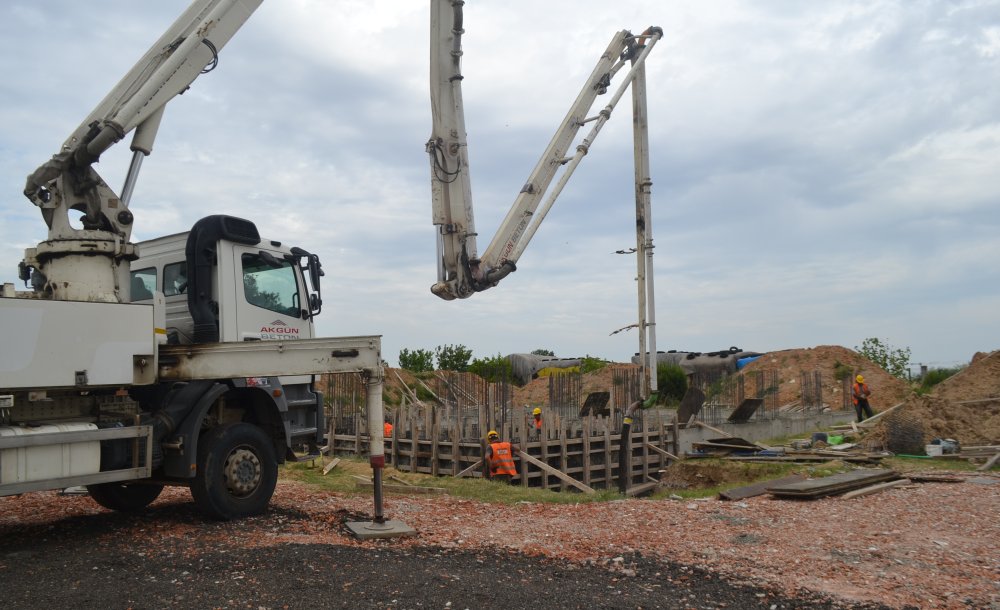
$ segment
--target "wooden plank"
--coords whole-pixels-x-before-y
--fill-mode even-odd
[[[322,473],[324,475],[326,475],[337,466],[341,462],[340,458],[335,458],[323,468]]]
[[[709,430],[726,437],[731,438],[735,438],[733,435],[722,430],[709,425],[701,421],[694,421],[693,423],[698,426]]]
[[[745,398],[735,410],[730,415],[727,421],[735,423],[746,423],[750,418],[763,403],[763,398]]]
[[[873,427],[878,420],[906,404],[902,402],[876,414],[860,423],[857,424],[858,427]]]
[[[469,474],[478,468],[483,464],[483,460],[481,459],[470,466],[461,471],[455,475],[456,478],[460,478],[465,476]]]
[[[647,482],[631,486],[625,490],[625,495],[631,497],[632,497],[653,491],[659,486],[659,482]]]
[[[754,483],[750,485],[723,491],[719,493],[719,499],[724,500],[738,500],[765,494],[769,487],[782,485],[806,480],[805,475],[792,475],[786,477]]]
[[[986,471],[993,467],[997,463],[1000,458],[1000,452],[997,452],[985,463],[981,466],[977,468],[977,471]]]
[[[900,480],[891,481],[878,484],[848,492],[842,495],[842,499],[846,500],[876,493],[898,486],[911,483],[910,479],[898,479]]]
[[[591,432],[591,418],[586,416],[583,420],[582,442],[583,450],[583,481],[585,485],[591,486],[591,474],[590,470],[591,454],[590,436]]]
[[[887,469],[861,469],[820,478],[770,487],[766,490],[771,494],[780,497],[791,497],[814,498],[846,492],[873,484],[899,478],[894,471]]]
[[[647,446],[655,452],[662,456],[669,458],[676,461],[679,461],[679,458],[675,455],[652,444],[647,444]]]
[[[404,485],[411,486],[413,486],[413,484],[397,476],[389,474],[388,478],[398,482]]]
[[[539,460],[538,460],[519,449],[518,455],[523,459],[528,461],[541,469],[547,473],[552,475],[586,493],[591,494],[596,493],[595,490],[560,471]]]

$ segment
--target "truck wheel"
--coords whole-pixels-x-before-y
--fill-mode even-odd
[[[163,489],[163,485],[155,484],[136,484],[126,485],[118,482],[88,485],[87,489],[90,496],[93,500],[102,506],[109,509],[122,512],[138,512],[145,508],[159,496]]]
[[[198,444],[197,473],[191,485],[191,492],[195,503],[201,511],[216,519],[226,520],[259,514],[266,509],[275,488],[277,480],[277,460],[272,440],[259,427],[246,423],[237,423],[220,426],[211,430],[201,437]]]

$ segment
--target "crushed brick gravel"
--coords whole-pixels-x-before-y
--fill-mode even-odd
[[[458,607],[484,607],[472,593],[489,584],[499,569],[471,569],[499,552],[508,558],[499,566],[523,568],[519,561],[566,583],[603,573],[608,586],[630,587],[630,596],[606,603],[587,587],[572,590],[587,599],[602,600],[592,607],[745,608],[1000,608],[1000,477],[978,473],[963,475],[964,483],[918,483],[851,500],[788,501],[761,496],[738,502],[635,499],[581,504],[491,504],[451,497],[387,496],[386,515],[416,528],[417,538],[359,542],[345,532],[343,521],[371,519],[371,496],[326,492],[302,483],[282,480],[267,515],[224,524],[205,521],[194,512],[186,489],[167,489],[147,516],[112,515],[85,497],[57,497],[54,491],[0,499],[0,577],[11,601],[26,571],[42,575],[68,561],[65,547],[58,558],[36,550],[56,541],[76,542],[97,558],[120,557],[120,576],[159,565],[160,574],[143,572],[146,584],[124,579],[112,605],[140,607],[283,607],[320,607],[295,588],[295,572],[325,556],[352,567],[379,553],[391,564],[411,557],[410,570],[394,567],[384,577],[401,579],[396,600],[383,590],[353,597],[358,607],[443,607],[454,598]],[[225,564],[228,576],[240,561],[271,566],[248,574],[257,584],[232,590],[229,576],[205,591],[191,584],[189,597],[176,600],[164,592],[129,603],[138,584],[158,592],[165,577],[184,583],[205,561]],[[468,578],[419,598],[412,569],[424,570],[439,561],[441,575],[457,569]],[[670,600],[657,587],[689,586],[706,579],[724,582],[721,592],[692,594],[689,604]],[[495,581],[510,597],[508,607],[528,607],[531,601],[516,578]],[[61,574],[85,591],[90,574]],[[562,602],[547,607],[580,607],[569,592]],[[287,576],[284,581],[266,574],[271,568]],[[285,587],[284,598],[268,586]],[[464,590],[465,606],[454,597]]]

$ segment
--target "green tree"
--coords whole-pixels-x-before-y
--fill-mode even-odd
[[[895,348],[889,344],[877,338],[865,338],[860,348],[855,346],[855,350],[897,378],[905,379],[909,369],[911,351],[909,347],[901,348]]]
[[[657,366],[657,389],[661,397],[661,402],[680,402],[687,390],[687,376],[682,367],[673,363],[659,363]]]
[[[399,363],[400,367],[409,371],[416,373],[430,371],[434,369],[434,354],[430,350],[420,349],[410,350],[404,347],[399,354]]]
[[[533,355],[546,356],[553,357],[556,355],[553,351],[545,349],[536,349],[529,352]]]
[[[470,360],[473,352],[464,345],[450,345],[438,346],[435,350],[435,356],[437,361],[438,369],[462,372],[468,370]]]
[[[512,375],[512,367],[511,362],[507,357],[503,356],[498,353],[496,356],[484,358],[475,358],[468,367],[468,371],[476,374],[489,382],[499,382],[511,379]]]

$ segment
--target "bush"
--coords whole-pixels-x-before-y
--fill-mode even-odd
[[[479,376],[485,380],[492,383],[510,380],[512,377],[512,368],[511,361],[506,357],[499,354],[495,356],[486,358],[480,358],[474,359],[468,367],[468,371],[473,373]]]
[[[533,355],[546,356],[550,357],[554,357],[555,353],[553,351],[544,349],[536,349],[529,352]]]
[[[596,371],[606,366],[609,363],[605,360],[587,355],[581,359],[580,369],[581,373],[588,373]]]
[[[687,388],[687,375],[679,365],[671,363],[660,363],[657,367],[657,389],[661,397],[660,402],[678,402],[682,400]]]
[[[920,379],[920,385],[917,391],[920,395],[930,392],[933,387],[952,376],[961,371],[965,367],[957,367],[955,368],[931,369]]]
[[[838,361],[835,361],[834,368],[834,379],[841,382],[852,377],[853,375],[853,370],[851,366],[842,363]]]
[[[434,355],[430,350],[420,349],[410,350],[404,347],[399,354],[399,367],[415,373],[429,371],[433,370]]]

